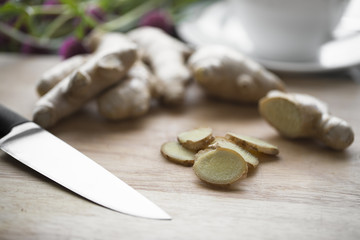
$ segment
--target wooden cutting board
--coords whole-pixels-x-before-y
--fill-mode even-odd
[[[79,112],[55,126],[50,131],[97,162],[157,204],[174,218],[170,221],[150,220],[128,216],[103,208],[84,199],[51,181],[2,152],[0,154],[0,239],[327,239],[360,239],[360,147],[358,137],[360,133],[360,86],[345,76],[339,75],[305,76],[294,76],[282,75],[288,90],[311,94],[327,102],[332,112],[345,119],[352,125],[356,136],[355,141],[350,148],[342,152],[331,151],[309,140],[287,140],[279,136],[258,114],[256,105],[240,105],[208,99],[197,85],[192,84],[188,90],[184,107],[177,109],[156,107],[145,117],[129,121],[109,122],[97,115],[95,104],[90,103]],[[258,168],[250,170],[247,178],[228,188],[214,188],[202,183],[195,175],[191,167],[185,167],[169,162],[162,157],[159,150],[162,143],[175,139],[178,133],[199,126],[208,126],[213,128],[215,135],[223,135],[228,131],[262,138],[280,147],[280,157],[262,159]],[[38,98],[34,86],[42,72],[59,62],[58,57],[31,57],[1,54],[0,59],[0,102],[30,119],[33,107]]]

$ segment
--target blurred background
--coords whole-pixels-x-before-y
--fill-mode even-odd
[[[247,46],[246,38],[236,25],[231,25],[233,17],[227,3],[231,0],[93,0],[0,0],[0,52],[13,52],[25,54],[59,54],[62,59],[88,52],[83,43],[84,39],[93,29],[98,28],[108,31],[115,31],[126,32],[134,28],[142,26],[152,26],[160,28],[174,37],[181,38],[185,41],[196,46],[207,43],[220,43],[244,50]],[[354,78],[360,79],[358,64],[360,63],[360,51],[357,50],[360,42],[360,0],[352,0],[349,8],[336,32],[341,40],[330,43],[330,46],[325,46],[324,57],[317,62],[313,62],[306,64],[287,65],[283,63],[279,66],[273,63],[258,61],[266,67],[275,71],[304,72],[320,72],[339,69],[350,69]]]
[[[185,8],[199,0],[149,0],[145,1],[141,0],[0,0],[0,52],[19,52],[25,54],[59,54],[64,59],[68,58],[74,55],[87,52],[87,49],[83,46],[82,41],[91,30],[95,28],[101,28],[108,31],[120,31],[124,32],[140,26],[152,26],[159,27],[173,36],[177,36],[175,28],[176,23],[182,18],[182,13]]]

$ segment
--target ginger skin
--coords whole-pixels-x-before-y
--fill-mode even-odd
[[[137,61],[122,80],[113,87],[101,94],[96,100],[100,114],[106,118],[112,120],[118,120],[142,116],[149,111],[153,94],[154,77],[148,68],[141,61]]]
[[[70,58],[64,60],[58,64],[54,67],[43,73],[37,84],[36,88],[39,95],[42,96],[46,94],[49,91],[59,82],[76,70],[82,65],[90,58],[89,54],[85,54],[81,55],[77,55]],[[106,50],[113,51],[114,49],[109,48],[109,46],[118,47],[118,43],[123,41],[123,36],[115,33],[111,33],[105,34],[105,32],[99,31],[94,31],[86,40],[87,48],[94,52],[101,52],[105,53]]]
[[[197,83],[199,83],[209,95],[217,98],[239,102],[249,102],[256,103],[260,98],[265,96],[269,91],[275,89],[280,90],[284,90],[284,85],[279,78],[255,62],[232,49],[224,46],[217,45],[200,47],[190,58],[188,62]]]
[[[188,46],[165,33],[161,29],[150,27],[142,27],[131,31],[127,34],[132,40],[138,44],[140,51],[140,56],[144,62],[150,65],[151,69],[158,80],[156,91],[158,96],[162,102],[168,105],[177,105],[182,103],[184,98],[186,86],[189,82],[191,78],[191,73],[186,64],[186,60],[191,55],[192,51]]]
[[[36,87],[39,96],[43,96],[44,95],[49,91],[59,82],[69,75],[75,70],[85,63],[87,59],[87,55],[76,55],[61,62],[54,67],[49,69],[48,71],[44,72],[40,79],[38,81]]]
[[[225,137],[225,138],[230,140],[237,144],[237,145],[242,147],[248,150],[270,155],[277,155],[279,152],[279,148],[269,143],[259,139],[247,136],[237,134],[228,132]]]
[[[71,74],[56,85],[52,89],[39,99],[35,107],[33,114],[33,120],[41,126],[45,128],[49,128],[65,117],[75,112],[87,102],[96,96],[101,92],[110,86],[118,82],[122,78],[137,59],[137,49],[135,44],[129,40],[123,35],[118,33],[114,34],[112,32],[111,37],[116,39],[116,46],[106,45],[101,42],[98,43],[100,50],[96,50],[88,60]]]
[[[285,93],[278,91],[270,91],[268,95],[260,100],[259,105],[259,111],[263,118],[271,125],[282,135],[289,138],[313,138],[318,140],[330,148],[337,150],[343,150],[349,146],[350,146],[354,139],[354,134],[352,129],[346,121],[330,114],[325,103],[309,95],[294,93]]]

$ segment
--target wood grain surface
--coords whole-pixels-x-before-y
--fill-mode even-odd
[[[136,189],[161,207],[174,218],[170,221],[150,220],[129,216],[106,209],[84,199],[51,181],[0,151],[0,239],[325,239],[360,239],[360,146],[358,138],[360,134],[360,86],[344,75],[300,76],[282,75],[289,91],[301,92],[311,94],[327,102],[333,114],[345,119],[353,126],[355,140],[351,147],[342,152],[332,151],[310,140],[288,140],[281,137],[259,116],[256,105],[240,105],[208,99],[197,85],[192,84],[188,90],[184,106],[178,110],[155,106],[146,117],[133,120],[114,122],[106,121],[97,114],[95,105],[90,103],[77,113],[61,122],[49,131],[85,154]],[[194,174],[192,168],[174,164],[164,159],[159,150],[162,143],[175,139],[178,133],[199,126],[208,126],[213,128],[215,135],[223,135],[228,131],[262,138],[280,147],[280,156],[263,158],[257,169],[251,169],[248,177],[228,188],[214,188],[202,183]],[[0,55],[0,102],[30,119],[37,97],[34,85],[42,72],[60,61],[57,57],[30,57],[14,55]]]

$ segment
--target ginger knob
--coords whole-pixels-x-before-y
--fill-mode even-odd
[[[337,150],[342,150],[350,146],[354,139],[354,134],[352,129],[346,121],[330,114],[325,103],[309,95],[294,93],[285,93],[278,91],[271,91],[268,95],[260,100],[259,105],[259,109],[260,113],[264,118],[271,125],[282,135],[289,138],[313,138],[318,140],[330,148]]]

